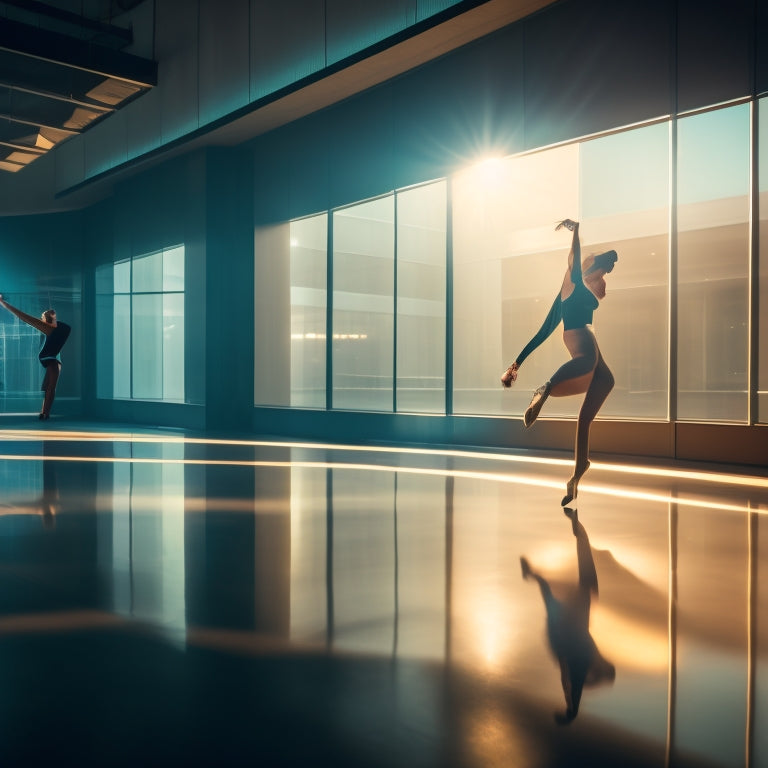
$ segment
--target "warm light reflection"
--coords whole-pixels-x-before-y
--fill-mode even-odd
[[[319,443],[302,443],[241,440],[221,440],[202,438],[101,433],[58,432],[55,436],[49,433],[31,431],[5,434],[9,440],[32,442],[31,434],[48,442],[123,442],[160,444],[221,445],[326,450],[413,455],[443,456],[561,466],[571,466],[571,461],[538,457],[453,450],[435,450],[381,446],[359,446]],[[562,490],[563,483],[534,475],[442,468],[410,467],[399,464],[372,464],[356,462],[237,460],[219,459],[83,456],[45,456],[48,461],[186,465],[302,468],[315,469],[343,469],[376,472],[398,472],[404,474],[457,477]],[[757,514],[768,514],[768,507],[748,506],[660,492],[635,491],[619,486],[582,483],[579,490],[615,497],[666,504],[736,512],[752,511]],[[605,464],[595,461],[592,465],[593,472],[597,469],[664,478],[672,477],[698,482],[708,482],[760,488],[768,488],[768,479],[748,476],[679,470],[651,469],[647,467]],[[6,455],[0,458],[9,461],[43,461],[40,455]]]
[[[498,591],[489,589],[482,592],[482,594],[473,596],[474,608],[472,618],[468,625],[473,628],[474,644],[488,671],[495,671],[502,667],[514,645],[513,628],[519,626],[520,617],[513,616],[514,602],[506,595]]]
[[[310,442],[199,438],[180,435],[154,435],[120,432],[59,431],[55,433],[41,430],[0,430],[0,437],[12,441],[79,442],[160,443],[193,445],[265,447],[396,454],[453,457],[491,461],[570,467],[573,460],[551,458],[519,453],[485,452],[455,449],[419,448],[404,446],[390,446]],[[757,488],[768,488],[768,477],[654,467],[631,464],[617,464],[594,461],[590,465],[593,472],[597,470],[661,478],[686,480],[696,483],[708,483],[743,486]],[[583,490],[588,485],[580,485]]]
[[[643,672],[663,672],[668,668],[669,651],[666,625],[653,629],[647,617],[629,617],[622,615],[600,603],[593,603],[590,619],[590,631],[603,655],[611,660],[619,670],[635,670]]]

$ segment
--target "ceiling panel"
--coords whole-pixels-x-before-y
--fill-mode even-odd
[[[85,6],[80,2],[51,4],[30,0],[0,0],[0,171],[16,173],[62,142],[87,130],[157,84],[157,63],[120,50],[132,42],[132,31],[76,13]]]

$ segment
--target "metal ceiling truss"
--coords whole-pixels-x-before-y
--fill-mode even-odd
[[[0,18],[0,171],[17,172],[67,139],[84,132],[157,84],[157,63],[116,49],[132,43],[132,30],[93,20],[32,0],[4,0],[2,4],[32,14],[43,14],[48,26],[55,25],[55,30],[7,18]]]

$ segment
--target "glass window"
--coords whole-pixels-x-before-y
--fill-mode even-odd
[[[746,104],[681,119],[678,125],[678,362],[678,394],[677,413],[679,419],[745,421],[747,417],[749,219],[750,147],[750,106]]]
[[[446,181],[416,188],[397,194],[397,380],[396,403],[398,411],[445,413],[446,247]]]
[[[162,399],[162,372],[163,346],[162,323],[162,294],[139,294],[132,297],[132,392],[135,399]]]
[[[140,256],[133,259],[132,270],[132,288],[133,292],[157,292],[163,290],[163,264],[162,251],[157,253]]]
[[[185,250],[183,246],[168,249],[163,252],[162,259],[163,278],[162,289],[165,292],[173,292],[184,291],[185,281]]]
[[[114,278],[113,282],[114,288],[114,293],[130,293],[131,287],[131,264],[130,260],[125,260],[114,264]]]
[[[131,301],[129,295],[115,295],[114,300],[114,341],[112,347],[112,355],[114,376],[113,391],[112,396],[116,398],[131,398],[131,312],[130,307]]]
[[[163,327],[162,350],[163,371],[162,378],[163,385],[162,392],[162,399],[168,401],[184,401],[184,346],[185,342],[184,325],[184,294],[175,292],[162,294],[162,317]]]
[[[184,246],[179,246],[98,268],[96,272],[97,354],[102,360],[111,360],[111,365],[99,365],[96,395],[101,398],[147,399],[180,402],[184,402]]]
[[[333,403],[333,408],[393,411],[394,327],[394,195],[333,212],[333,247]]]
[[[768,99],[762,99],[759,103],[758,123],[759,129],[756,145],[758,156],[759,222],[759,294],[760,298],[758,336],[759,343],[758,362],[758,387],[757,420],[762,423],[768,423]]]
[[[599,413],[603,416],[649,419],[668,419],[669,253],[669,125],[665,123],[625,132],[583,143],[580,152],[580,189],[583,256],[615,249],[620,259],[607,280],[607,294],[595,316],[593,324],[603,357],[614,374],[616,385]],[[574,405],[580,405],[580,398],[574,398]]]
[[[570,247],[570,234],[553,230],[556,222],[565,217],[580,219],[582,258],[612,249],[619,253],[618,265],[606,280],[607,293],[592,321],[602,353],[617,382],[600,415],[664,419],[668,417],[669,125],[660,124],[525,156],[483,162],[457,175],[453,181],[454,335],[454,410],[458,413],[519,415],[526,409],[532,391],[569,359],[562,341],[562,325],[524,361],[516,385],[509,391],[502,390],[498,378],[540,328],[560,289]],[[578,397],[549,400],[546,416],[575,416],[582,400]]]
[[[291,222],[290,229],[290,312],[291,342],[290,377],[290,405],[300,407],[326,408],[326,362],[327,262],[327,215],[323,214]]]
[[[254,345],[255,376],[254,381],[254,402],[258,405],[290,406],[291,378],[291,311],[290,256],[291,226],[289,222],[256,229],[254,236],[254,277],[255,281],[254,322],[255,326]]]
[[[500,373],[511,363],[540,326],[560,288],[570,244],[567,236],[554,230],[555,222],[565,217],[579,217],[579,148],[576,144],[522,157],[486,160],[456,175],[453,180],[453,294],[454,412],[472,414],[521,414],[527,406],[531,391],[547,379],[566,358],[559,330],[523,364],[517,384],[509,391],[503,390],[499,382]],[[559,398],[548,403],[549,415],[575,413],[574,398]]]

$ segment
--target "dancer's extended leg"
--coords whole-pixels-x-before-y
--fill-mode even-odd
[[[61,368],[59,363],[53,362],[46,367],[46,371],[41,389],[44,391],[44,399],[40,415],[40,418],[44,420],[49,418],[52,406],[55,396],[56,388]]]
[[[529,427],[533,424],[546,400],[550,395],[558,397],[584,393],[588,390],[599,353],[594,335],[590,327],[566,330],[563,335],[564,342],[572,358],[562,365],[553,375],[550,380],[536,390],[530,403],[524,414],[524,426]]]
[[[562,501],[563,507],[577,497],[579,481],[589,467],[589,441],[591,424],[614,386],[614,376],[598,351],[598,362],[595,368],[578,417],[576,434],[574,472],[567,484],[566,495]]]

